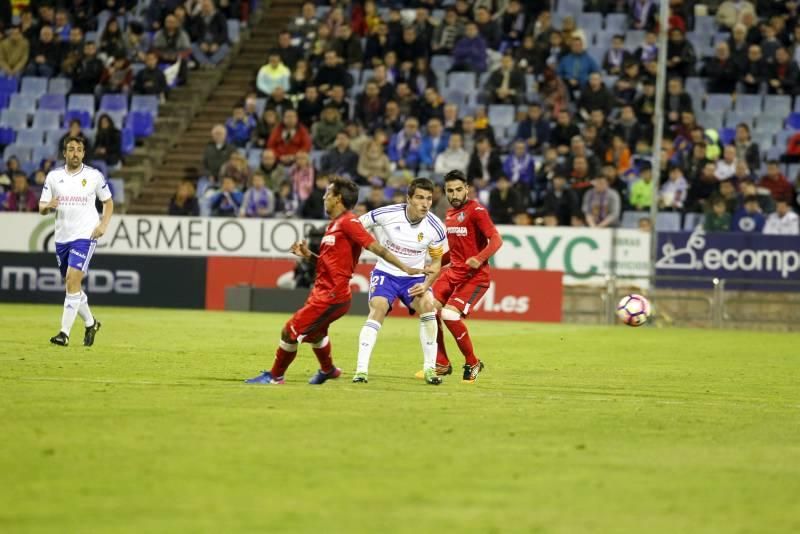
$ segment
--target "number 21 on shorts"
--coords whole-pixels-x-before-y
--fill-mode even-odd
[[[385,279],[385,275],[374,275],[371,277],[370,286],[370,291],[369,289],[370,294],[373,293],[374,289],[378,286],[383,284]]]

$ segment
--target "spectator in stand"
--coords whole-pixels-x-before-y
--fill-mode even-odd
[[[346,97],[344,86],[338,84],[334,84],[329,93],[329,97],[324,102],[324,106],[335,106],[343,119],[350,119],[351,102]]]
[[[279,162],[273,150],[266,149],[261,153],[260,163],[255,172],[263,174],[265,177],[267,187],[272,191],[277,193],[281,183],[288,179],[287,168]]]
[[[364,92],[358,95],[356,102],[355,115],[356,120],[365,128],[371,131],[378,125],[380,119],[384,112],[384,103],[379,92],[378,86],[375,82],[371,81],[365,85]]]
[[[721,26],[728,28],[732,28],[743,17],[745,12],[749,12],[755,17],[756,13],[753,3],[747,0],[725,0],[718,7],[716,15],[716,22]]]
[[[261,116],[256,123],[254,134],[253,146],[261,148],[265,147],[272,132],[279,123],[278,114],[274,109],[265,108]]]
[[[280,184],[275,200],[276,204],[275,217],[288,218],[295,217],[299,208],[299,203],[292,187],[291,181],[287,180]]]
[[[418,36],[417,31],[414,26],[408,26],[403,29],[401,40],[389,49],[396,53],[398,62],[404,70],[410,70],[417,57],[427,57],[429,52],[428,47],[428,43],[424,42],[423,39]]]
[[[322,113],[321,119],[312,125],[311,132],[313,144],[316,149],[325,150],[329,149],[335,141],[338,133],[344,131],[344,124],[338,109],[335,105],[330,104],[326,104]]]
[[[232,152],[228,160],[220,168],[219,175],[233,178],[238,190],[244,190],[250,183],[252,179],[252,172],[244,155],[239,150]]]
[[[782,46],[781,42],[777,39],[775,27],[771,23],[762,24],[762,32],[763,38],[760,44],[764,56],[768,64],[771,65],[775,59],[777,49]]]
[[[438,86],[438,78],[436,74],[430,67],[427,57],[422,56],[416,59],[408,80],[407,80],[413,91],[418,95],[423,95],[430,88],[436,89]]]
[[[629,147],[635,147],[639,139],[648,139],[652,137],[648,127],[639,122],[631,105],[626,105],[621,108],[620,117],[613,129],[613,135],[618,135],[624,140]]]
[[[453,103],[445,103],[443,110],[443,126],[445,131],[449,134],[462,131],[462,121],[458,118],[459,110],[458,104]]]
[[[349,25],[345,24],[338,28],[336,36],[332,44],[332,48],[341,59],[345,65],[350,68],[355,68],[360,70],[363,64],[364,55],[359,37],[354,35]]]
[[[188,180],[182,180],[179,184],[175,193],[170,200],[168,214],[172,216],[195,216],[199,215],[199,204],[195,192],[195,187],[192,181]]]
[[[519,46],[521,42],[527,26],[527,15],[522,9],[522,5],[521,0],[510,0],[507,5],[504,11],[500,10],[497,14],[499,20],[500,32],[503,38],[500,48],[504,50],[507,49],[513,49]]]
[[[242,204],[243,198],[241,191],[237,190],[235,179],[229,176],[224,176],[222,180],[222,186],[219,192],[214,195],[211,202],[211,212],[212,216],[223,217],[236,217],[239,213]]]
[[[317,71],[315,82],[321,93],[327,95],[333,86],[338,85],[349,88],[352,84],[349,78],[349,74],[334,50],[327,50],[324,54],[324,62]]]
[[[192,18],[190,24],[190,33],[193,42],[191,46],[193,59],[201,66],[214,66],[219,64],[227,55],[230,49],[228,42],[227,22],[223,14],[216,9],[213,0],[202,0],[201,4],[200,13]]]
[[[203,174],[208,177],[209,181],[213,184],[217,183],[217,179],[220,169],[224,163],[228,161],[232,153],[236,151],[236,147],[227,141],[226,127],[222,124],[217,124],[211,130],[211,140],[206,146],[203,157]]]
[[[299,150],[296,154],[296,158],[294,164],[290,166],[287,172],[289,179],[292,184],[294,192],[298,200],[302,204],[308,198],[311,193],[314,186],[315,178],[315,170],[309,158],[309,153],[303,150]]]
[[[233,107],[232,116],[228,118],[225,124],[227,135],[227,139],[238,148],[245,148],[251,140],[254,131],[256,127],[256,122],[254,118],[246,114],[242,103],[238,103]]]
[[[693,111],[693,105],[691,96],[684,90],[681,78],[670,78],[668,82],[667,95],[665,96],[664,109],[666,117],[670,124],[676,124],[680,122],[681,114],[686,111]]]
[[[631,28],[635,30],[651,30],[656,24],[656,18],[658,15],[658,4],[653,0],[631,0],[631,11],[630,16]]]
[[[51,77],[59,72],[62,59],[62,48],[61,43],[57,42],[54,38],[53,30],[51,26],[43,25],[39,32],[39,39],[32,44],[30,54],[30,60],[24,72],[25,76],[30,76]]]
[[[84,46],[84,36],[81,28],[76,27],[71,30],[67,41],[61,43],[61,63],[60,67],[61,75],[71,77],[76,67],[80,62],[82,58]]]
[[[735,145],[726,145],[723,150],[723,157],[716,161],[715,172],[715,176],[720,182],[728,180],[733,178],[735,174],[737,165],[737,153]]]
[[[539,59],[542,51],[536,48],[534,38],[530,35],[526,35],[522,40],[522,44],[520,47],[514,48],[514,58],[517,66],[527,74],[534,74],[536,66],[540,64]]]
[[[762,51],[760,46],[754,44],[748,47],[746,59],[743,64],[740,73],[741,78],[740,80],[743,85],[744,92],[750,94],[758,94],[760,90],[762,82],[766,82],[768,75],[768,67],[762,55]]]
[[[281,56],[274,50],[269,53],[269,59],[266,65],[262,66],[258,71],[256,78],[256,89],[258,89],[258,94],[262,96],[268,96],[272,95],[277,87],[282,87],[284,91],[289,91],[289,80],[291,73],[287,67],[281,61]]]
[[[311,82],[312,74],[308,62],[304,59],[298,61],[291,75],[289,85],[289,94],[296,97],[302,96]]]
[[[373,185],[369,192],[367,197],[364,203],[368,212],[379,208],[388,204],[385,195],[385,191],[382,185]]]
[[[535,178],[535,163],[533,158],[528,151],[526,143],[521,140],[517,140],[513,145],[512,153],[506,156],[503,166],[504,177],[505,175],[515,187],[521,185],[520,190],[524,192],[530,191],[533,187]]]
[[[524,210],[522,199],[518,191],[512,187],[508,177],[502,174],[498,179],[495,187],[490,193],[488,206],[490,217],[495,224],[512,224],[514,215]]]
[[[787,179],[780,171],[779,161],[775,160],[770,160],[767,164],[767,169],[766,173],[761,179],[759,186],[769,191],[774,200],[783,199],[791,199],[794,195],[794,190],[791,183]]]
[[[497,104],[507,104],[518,105],[523,102],[526,92],[526,85],[525,74],[520,70],[515,67],[513,58],[509,53],[502,56],[500,67],[492,73],[486,83],[485,88],[486,97],[490,103]]]
[[[186,31],[180,28],[177,18],[173,15],[167,15],[164,21],[164,28],[158,31],[155,35],[153,41],[153,48],[158,54],[159,62],[174,64],[180,62],[178,69],[177,82],[180,85],[184,83],[186,78],[186,63],[192,52],[190,39]]]
[[[435,160],[434,171],[437,175],[443,175],[452,170],[458,170],[466,174],[469,165],[470,155],[463,147],[462,136],[460,133],[454,132],[449,135],[447,149],[438,155]]]
[[[144,28],[140,22],[135,20],[131,20],[125,32],[124,41],[124,45],[127,55],[128,60],[132,63],[141,63],[145,62],[145,57],[148,50],[150,50],[151,44],[149,36],[144,32]]]
[[[125,37],[120,27],[119,22],[114,16],[107,23],[101,35],[98,48],[98,55],[102,61],[106,62],[120,55],[126,56],[127,52],[125,44]]]
[[[735,212],[731,225],[731,230],[735,231],[753,233],[761,233],[765,225],[766,219],[761,210],[757,196],[747,196],[744,200],[744,206]]]
[[[787,235],[796,236],[800,235],[800,219],[797,213],[792,210],[788,199],[782,198],[776,201],[776,211],[768,216],[763,230],[765,234],[780,235]]]
[[[573,221],[579,218],[579,202],[578,197],[574,190],[568,186],[566,177],[562,173],[558,172],[553,175],[551,182],[551,186],[543,198],[542,207],[542,212],[553,214],[556,218],[559,226],[570,226],[575,225]]]
[[[253,176],[251,187],[248,188],[244,195],[241,206],[239,216],[249,218],[265,218],[271,216],[275,210],[275,201],[273,192],[266,186],[266,180],[263,173],[257,172]]]
[[[410,117],[405,120],[404,128],[392,136],[388,148],[388,156],[390,161],[395,164],[398,170],[406,170],[416,171],[419,164],[422,140],[417,119],[413,117]]]
[[[289,38],[293,35],[298,38],[306,44],[310,43],[315,37],[319,27],[320,23],[316,15],[316,6],[314,2],[308,1],[303,3],[300,16],[293,19],[288,27]]]
[[[706,211],[704,218],[704,222],[703,227],[705,231],[710,233],[717,232],[727,232],[731,230],[732,219],[731,214],[727,209],[725,200],[719,196],[714,196],[711,200],[711,209]]]
[[[82,94],[93,94],[101,79],[105,70],[102,62],[97,56],[96,43],[89,41],[83,45],[83,55],[75,67],[72,74],[72,92]]]
[[[391,174],[391,163],[388,157],[383,151],[381,146],[376,141],[369,141],[362,150],[359,157],[357,169],[357,173],[361,180],[368,183],[379,184],[381,188]]]
[[[488,8],[480,5],[476,5],[475,12],[475,21],[478,28],[479,32],[484,39],[487,47],[495,50],[499,49],[503,36],[501,28],[493,18]]]
[[[313,123],[318,120],[323,108],[323,102],[320,96],[318,89],[315,85],[308,85],[305,90],[304,97],[298,102],[297,109],[298,116],[300,121],[306,128],[310,128]]]
[[[732,179],[719,183],[719,196],[726,202],[726,208],[729,213],[733,213],[739,206],[739,196]]]
[[[91,156],[93,152],[93,145],[83,132],[80,120],[76,119],[72,119],[69,123],[68,131],[60,138],[59,143],[60,151],[64,148],[66,140],[70,137],[78,137],[82,139],[84,143],[85,153],[85,160],[92,160]]]
[[[467,176],[473,186],[480,190],[488,187],[490,184],[495,182],[503,172],[503,166],[499,154],[493,148],[487,136],[481,136],[476,139],[474,152],[472,153],[468,167]]]
[[[653,198],[652,168],[650,162],[642,162],[639,166],[639,179],[634,182],[631,187],[630,198],[630,204],[634,209],[639,211],[648,210],[652,204]]]
[[[317,69],[323,60],[325,52],[332,46],[333,40],[330,27],[325,24],[321,24],[317,34],[309,48],[308,56],[307,57],[313,67]]]
[[[624,70],[624,65],[632,59],[631,54],[624,47],[624,42],[625,36],[622,34],[616,34],[612,37],[611,48],[605,54],[603,60],[603,68],[606,73],[618,76],[622,75]]]
[[[98,117],[93,154],[94,158],[104,161],[108,166],[113,167],[119,164],[122,158],[121,149],[121,134],[119,129],[117,128],[108,114],[104,113]]]
[[[632,158],[630,149],[624,139],[619,135],[613,135],[611,145],[607,150],[604,158],[606,162],[612,164],[617,171],[624,174],[626,172],[632,167]]]
[[[265,105],[265,109],[274,109],[279,116],[283,116],[287,109],[295,109],[295,106],[293,102],[287,95],[283,87],[279,85],[275,87],[271,95],[270,94]]]
[[[548,67],[544,69],[543,80],[539,87],[539,92],[545,106],[551,115],[556,115],[567,107],[569,98],[569,91],[565,82],[557,76],[556,72],[552,68]]]
[[[168,88],[164,73],[158,67],[158,55],[154,52],[148,52],[145,58],[145,67],[136,75],[133,88],[134,94],[147,95],[158,95],[163,103],[165,99]]]
[[[621,200],[619,195],[614,189],[610,189],[608,182],[605,176],[601,174],[596,177],[593,181],[593,186],[583,195],[582,209],[586,222],[589,227],[597,227],[601,228],[614,227],[618,224],[621,211]]]
[[[558,74],[566,83],[569,90],[574,94],[588,81],[590,74],[600,70],[594,59],[585,51],[583,39],[578,38],[573,38],[571,42],[570,53],[565,56],[559,61],[558,68]]]
[[[688,209],[698,212],[702,212],[707,209],[710,198],[717,192],[719,183],[715,175],[715,164],[710,161],[706,161],[696,177],[690,176],[690,187],[686,204]]]
[[[456,11],[452,8],[448,8],[445,12],[444,18],[436,28],[435,28],[431,44],[431,48],[434,54],[450,54],[459,38],[463,35],[464,31],[463,23],[458,18]]]
[[[68,40],[72,26],[69,21],[69,15],[65,9],[58,9],[55,13],[54,26],[53,24],[54,35],[55,39],[59,41],[64,42]]]
[[[124,54],[120,54],[112,59],[107,65],[104,70],[100,80],[101,89],[103,94],[107,94],[130,93],[133,82],[133,71],[129,63]]]
[[[614,99],[611,93],[607,89],[599,72],[590,74],[588,82],[582,89],[578,103],[578,107],[583,118],[587,119],[592,111],[598,109],[602,110],[605,115],[608,115],[611,111],[614,103]]]
[[[518,123],[515,139],[524,141],[530,150],[535,154],[541,153],[544,147],[549,144],[551,127],[549,121],[544,117],[541,103],[535,102],[528,107],[528,113],[525,119]]]
[[[479,33],[478,27],[473,21],[466,24],[464,36],[458,39],[452,53],[453,59],[453,65],[450,71],[469,71],[479,73],[485,72],[487,67],[487,45],[485,40]]]
[[[314,187],[310,195],[303,203],[301,208],[300,215],[303,219],[317,220],[321,220],[326,218],[324,202],[324,196],[329,185],[329,180],[327,175],[319,174],[315,178]]]
[[[795,96],[800,94],[800,69],[795,61],[790,57],[786,48],[780,47],[776,51],[774,63],[768,67],[768,86],[769,94],[775,94]]]
[[[177,6],[181,4],[181,2],[176,0],[152,0],[149,4],[146,11],[145,18],[147,25],[148,31],[155,32],[162,28],[162,24],[166,16],[174,11]]]
[[[707,87],[709,93],[724,93],[731,94],[735,92],[737,83],[739,80],[739,69],[735,61],[731,58],[729,46],[727,42],[723,41],[717,44],[715,56],[709,60],[705,62],[702,72],[704,76],[708,78]]]
[[[323,155],[320,165],[320,173],[327,175],[337,175],[346,176],[363,185],[363,181],[359,180],[357,169],[360,156],[350,149],[350,137],[346,131],[341,131],[337,133],[333,147]]]
[[[569,152],[571,141],[574,137],[580,135],[580,131],[577,126],[573,121],[568,109],[561,109],[557,115],[555,126],[551,132],[550,138],[552,146],[556,147],[560,154],[565,155]]]
[[[420,151],[420,158],[421,168],[427,170],[433,169],[435,161],[439,154],[445,151],[448,145],[448,135],[443,129],[441,120],[438,118],[431,118],[427,124],[426,134],[423,136]]]
[[[689,186],[680,167],[672,164],[669,168],[668,179],[661,187],[659,202],[659,208],[674,211],[682,211],[687,197]]]
[[[363,60],[366,68],[374,67],[378,64],[382,63],[382,59],[390,47],[389,26],[384,22],[380,22],[376,30],[370,34],[366,42]]]
[[[401,116],[405,118],[418,115],[419,101],[417,97],[411,90],[409,86],[406,82],[401,80],[397,84],[394,99],[397,103],[399,107]]]
[[[669,30],[669,40],[667,48],[667,71],[669,76],[678,76],[685,79],[687,77],[693,75],[695,69],[696,55],[693,46],[685,38],[684,32],[680,29],[674,27]]]
[[[19,77],[28,63],[30,48],[28,40],[23,35],[19,26],[13,26],[7,30],[6,38],[0,41],[0,73],[9,77]]]
[[[297,113],[294,109],[287,109],[284,113],[282,123],[274,129],[267,143],[268,148],[274,151],[279,160],[286,165],[291,165],[295,159],[295,155],[298,151],[302,151],[306,153],[310,152],[312,145],[311,138],[307,129],[301,124],[299,124]]]
[[[401,130],[403,126],[403,119],[401,115],[399,106],[396,100],[389,100],[384,107],[384,115],[379,119],[378,127],[386,130],[389,135],[393,135]]]
[[[30,189],[27,177],[21,172],[15,172],[12,179],[13,183],[12,189],[6,197],[5,201],[4,210],[14,212],[38,212],[39,208],[38,201],[38,197],[35,192]]]
[[[292,44],[291,34],[287,31],[281,31],[278,36],[277,51],[281,57],[281,61],[288,69],[293,70],[298,62],[305,56],[302,50]]]

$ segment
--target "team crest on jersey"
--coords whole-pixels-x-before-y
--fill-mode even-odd
[[[422,242],[422,241],[424,238],[424,234],[425,233],[421,232],[419,234],[418,232],[417,238],[418,242]]]
[[[84,179],[82,179],[81,183],[83,187],[85,187],[87,183],[87,181],[84,177]]]
[[[457,219],[459,222],[463,222],[465,218],[465,216],[464,212],[462,212],[458,214]]]

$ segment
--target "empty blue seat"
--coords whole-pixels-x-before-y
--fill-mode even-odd
[[[28,95],[32,95],[37,98],[47,92],[48,78],[42,77],[35,77],[27,76],[22,78],[20,92]]]
[[[597,31],[602,29],[603,25],[603,18],[602,14],[594,12],[587,13],[578,13],[575,17],[576,24],[579,28],[590,31]]]
[[[4,109],[0,114],[0,126],[4,126],[11,127],[15,129],[22,129],[27,127],[27,112],[14,109]]]
[[[108,180],[110,188],[112,192],[112,198],[115,203],[123,204],[125,200],[124,180],[120,178],[110,178]]]
[[[58,150],[58,145],[61,138],[67,133],[67,129],[57,129],[53,130],[45,130],[45,144],[52,146],[55,146]]]
[[[258,148],[254,149],[249,149],[247,153],[248,166],[252,169],[259,167],[262,153],[262,149]]]
[[[559,0],[557,3],[556,11],[561,14],[572,15],[579,13],[583,11],[583,0]]]
[[[783,129],[783,124],[784,120],[781,116],[761,114],[756,118],[756,125],[757,129],[774,133]]]
[[[453,72],[448,75],[447,87],[458,88],[467,91],[476,87],[476,75],[472,72]]]
[[[3,152],[3,160],[6,161],[13,156],[22,161],[31,160],[32,148],[30,147],[22,146],[15,143],[7,146]]]
[[[790,182],[795,183],[800,176],[800,163],[795,163],[791,164],[788,164],[785,176],[788,178]]]
[[[34,114],[33,125],[34,128],[45,129],[53,128],[54,129],[60,128],[60,113],[47,110],[39,110]]]
[[[88,112],[84,110],[68,110],[64,115],[63,127],[69,127],[70,121],[77,119],[80,123],[82,128],[90,128],[92,121],[92,115]]]
[[[724,126],[730,128],[734,128],[738,126],[738,124],[743,123],[747,124],[751,129],[753,125],[754,114],[752,112],[742,111],[728,111],[725,115],[725,119]]]
[[[149,113],[154,116],[158,114],[159,104],[159,98],[155,95],[134,95],[131,100],[130,112],[144,112]],[[261,99],[265,103],[267,99]],[[257,112],[258,110],[258,104],[257,106]]]
[[[645,36],[645,31],[641,30],[630,30],[625,33],[625,48],[632,52],[641,47],[644,42]]]
[[[787,147],[789,139],[794,136],[797,132],[790,130],[782,130],[776,133],[775,140],[775,145],[784,149],[784,151]]]
[[[768,95],[765,97],[764,108],[765,111],[772,115],[777,115],[786,118],[792,110],[792,97],[788,95]]]
[[[123,94],[104,94],[101,99],[99,109],[100,112],[123,112],[127,113],[128,108],[127,95]]]
[[[709,35],[715,34],[717,30],[716,24],[713,16],[696,16],[694,26],[694,32],[698,34],[702,34]]]
[[[792,112],[788,117],[786,122],[786,126],[795,130],[800,130],[800,112]]]
[[[639,222],[642,218],[649,218],[649,212],[645,211],[625,211],[622,213],[621,224],[621,228],[628,228],[633,229],[638,228]]]
[[[685,82],[685,88],[686,92],[693,96],[705,94],[706,90],[706,83],[705,79],[698,77],[688,77]]]
[[[659,212],[656,216],[655,228],[657,231],[670,232],[676,232],[681,230],[681,214],[677,212]]]
[[[12,93],[4,93],[0,92],[0,109],[5,109],[9,107],[10,99]]]
[[[0,75],[0,92],[7,93],[14,93],[18,91],[19,87],[19,78],[12,76]]]
[[[436,55],[432,56],[430,65],[432,70],[437,71],[448,71],[452,66],[452,57],[448,55]]]
[[[133,132],[131,128],[126,128],[121,129],[121,151],[123,155],[127,155],[133,152],[135,145],[135,137]]]
[[[49,79],[48,88],[48,93],[62,94],[66,95],[70,92],[72,83],[69,78],[56,77]]]
[[[446,103],[451,103],[456,104],[460,107],[466,104],[466,96],[464,92],[456,88],[447,88],[444,92],[443,96]]]
[[[48,93],[43,95],[39,99],[39,109],[55,111],[62,113],[66,112],[66,98],[64,94],[56,94]]]
[[[784,155],[786,151],[786,147],[772,146],[767,149],[766,156],[766,161],[776,160],[780,160],[780,158]]]
[[[507,127],[515,123],[515,108],[511,105],[490,105],[488,111],[488,116],[489,124],[495,128],[494,129]]]
[[[32,147],[40,145],[43,141],[42,131],[37,129],[25,129],[17,131],[16,144]]]
[[[731,104],[732,100],[731,95],[727,94],[711,93],[707,95],[706,101],[705,110],[709,112],[723,112],[731,109]]]
[[[699,225],[703,223],[704,218],[704,214],[700,213],[688,212],[684,215],[683,231],[692,231]]]
[[[36,110],[36,103],[38,96],[24,93],[16,93],[11,95],[9,104],[9,108],[20,111],[23,111],[31,116]]]
[[[48,159],[57,159],[58,153],[58,149],[51,145],[41,144],[33,147],[32,156],[32,161],[38,166],[43,160]]]
[[[98,32],[94,31],[89,31],[85,33],[84,42],[93,42],[97,43],[98,41]]]
[[[762,95],[754,94],[738,94],[733,108],[738,111],[746,111],[755,114],[760,113],[762,109],[762,103],[763,99]]]
[[[240,40],[240,24],[239,20],[235,19],[228,19],[227,23],[228,41],[232,44],[237,44]]]
[[[127,118],[127,126],[131,128],[136,138],[142,138],[151,136],[154,132],[154,116],[147,112],[136,111],[129,114]]]
[[[619,34],[624,34],[628,26],[627,14],[621,13],[612,13],[605,16],[605,27],[607,31]]]
[[[0,145],[8,145],[14,143],[16,136],[16,132],[14,128],[6,126],[0,126]]]
[[[124,126],[125,116],[128,114],[124,111],[104,111],[103,113],[108,115],[114,124],[118,129],[122,129]],[[100,114],[99,112],[95,119],[95,126]]]
[[[94,95],[88,94],[73,94],[68,97],[67,110],[83,110],[89,112],[90,115],[93,115],[95,110],[95,100]]]

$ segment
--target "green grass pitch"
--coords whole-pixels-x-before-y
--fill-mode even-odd
[[[727,331],[471,322],[472,340],[488,367],[475,385],[451,378],[437,388],[412,378],[421,365],[417,321],[389,318],[379,336],[368,385],[350,384],[362,318],[348,317],[333,325],[332,340],[335,360],[347,373],[342,379],[315,388],[305,383],[317,366],[309,347],[303,346],[284,387],[244,386],[241,380],[269,367],[284,315],[104,308],[94,310],[104,324],[93,349],[81,347],[83,327],[78,318],[70,348],[50,346],[47,339],[59,328],[60,306],[3,305],[0,338],[0,533],[350,532],[719,533],[799,532],[800,522],[800,336]]]

